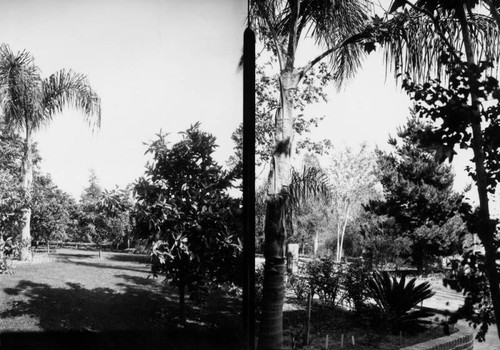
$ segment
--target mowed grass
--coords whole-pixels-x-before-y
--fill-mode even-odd
[[[49,334],[51,332],[82,332],[86,334],[117,332],[161,332],[179,329],[177,322],[178,295],[176,289],[164,283],[163,278],[148,277],[150,267],[147,261],[147,256],[122,253],[103,252],[100,259],[97,252],[66,249],[60,249],[51,257],[51,261],[38,263],[19,263],[15,266],[13,275],[0,275],[0,334],[15,334],[19,332],[32,332]],[[202,305],[189,300],[187,310],[188,322],[184,330],[203,331],[226,327],[237,327],[239,323],[239,309],[241,302],[222,293],[210,293]]]

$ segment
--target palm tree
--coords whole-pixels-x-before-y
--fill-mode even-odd
[[[443,53],[449,57],[449,61],[460,64],[464,58],[468,66],[472,67],[484,60],[491,60],[498,64],[500,57],[500,18],[498,10],[498,2],[490,0],[483,2],[471,0],[419,0],[412,2],[405,0],[393,0],[386,22],[381,20],[365,30],[364,35],[383,45],[386,51],[387,62],[394,65],[396,72],[408,72],[415,81],[425,81],[434,76],[446,79],[445,69],[448,60],[441,60]],[[482,105],[479,96],[472,92],[469,104],[473,115],[470,119],[470,126],[472,130],[472,138],[471,147],[474,153],[475,177],[479,200],[479,223],[477,227],[478,234],[485,249],[485,266],[496,320],[500,319],[500,274],[497,268],[497,249],[495,241],[496,228],[491,223],[488,194],[488,176],[485,164],[486,141],[484,135],[484,127],[481,123],[480,110]],[[450,146],[436,145],[440,154],[448,154],[451,161],[453,150]],[[496,323],[500,335],[500,322]],[[405,8],[404,11],[396,11],[400,8]],[[484,14],[489,12],[491,16]]]
[[[260,38],[278,59],[280,71],[280,106],[275,117],[275,146],[270,168],[265,226],[265,259],[263,295],[264,311],[261,318],[258,349],[281,349],[283,344],[282,325],[282,310],[284,298],[285,251],[286,233],[285,226],[290,184],[292,180],[291,157],[294,145],[294,112],[293,103],[294,95],[301,80],[310,69],[324,59],[329,58],[335,81],[339,85],[352,76],[358,67],[362,56],[362,48],[356,45],[341,45],[354,32],[360,31],[367,21],[368,3],[364,0],[254,0],[252,4],[252,17]],[[314,58],[303,67],[296,67],[296,56],[299,43],[307,36],[311,37],[324,52]]]
[[[92,127],[99,127],[101,114],[100,100],[96,93],[91,89],[84,75],[78,74],[71,71],[62,70],[55,73],[46,79],[41,79],[39,68],[34,64],[34,60],[30,53],[23,51],[14,54],[8,45],[2,44],[0,48],[0,92],[4,123],[12,130],[24,133],[24,150],[21,173],[23,187],[28,198],[32,188],[33,174],[31,146],[32,134],[42,126],[49,124],[55,114],[62,111],[66,106],[82,111],[87,120]],[[29,205],[23,209],[23,226],[21,236],[22,244],[21,259],[25,260],[28,256],[31,238],[30,227],[31,209]]]

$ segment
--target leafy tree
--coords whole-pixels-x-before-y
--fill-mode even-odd
[[[99,183],[99,181],[94,169],[90,169],[89,182],[89,186],[85,188],[81,196],[81,201],[82,203],[91,202],[98,202],[101,197],[103,193],[103,189],[101,187]]]
[[[401,236],[398,229],[394,218],[385,216],[381,216],[370,213],[364,213],[360,218],[359,232],[362,237],[361,241],[362,255],[368,267],[372,268],[380,268],[389,264],[393,264],[397,269],[410,255],[411,251],[410,247],[412,242],[408,236]]]
[[[328,172],[332,189],[332,196],[333,224],[336,229],[336,261],[340,262],[343,255],[344,240],[347,226],[358,218],[360,214],[363,210],[362,205],[367,203],[371,199],[375,199],[379,197],[377,171],[373,152],[369,151],[366,144],[362,144],[357,152],[348,147],[343,150],[331,153]]]
[[[132,205],[130,201],[130,194],[125,190],[116,189],[111,191],[103,190],[99,184],[95,172],[91,170],[89,181],[89,186],[85,188],[78,206],[77,218],[79,231],[79,240],[87,240],[96,243],[99,248],[99,258],[101,255],[101,248],[103,243],[110,242],[117,244],[121,243],[131,232],[130,209]]]
[[[425,262],[429,257],[444,256],[457,252],[461,238],[466,232],[465,228],[459,217],[455,217],[458,213],[463,197],[452,190],[454,176],[450,166],[438,163],[431,152],[421,148],[420,133],[430,126],[413,116],[408,121],[406,127],[399,130],[398,135],[403,141],[399,145],[396,139],[390,138],[389,143],[394,147],[394,153],[389,153],[378,151],[378,162],[381,173],[381,183],[383,187],[384,200],[371,200],[365,209],[375,214],[390,217],[395,227],[392,232],[410,239],[411,243],[411,257],[418,270],[422,271]]]
[[[127,187],[126,189],[121,189],[117,188],[111,191],[104,190],[97,203],[97,207],[102,215],[103,213],[107,218],[107,224],[109,228],[109,234],[108,238],[115,243],[118,249],[119,244],[126,240],[128,249],[130,246],[130,236],[132,231],[131,212],[133,206],[131,196],[131,188]]]
[[[31,205],[32,209],[31,226],[33,239],[36,241],[44,241],[49,245],[49,241],[54,239],[58,240],[65,239],[68,235],[68,227],[71,222],[71,212],[76,204],[74,199],[56,186],[49,175],[36,174],[35,179]]]
[[[367,19],[365,1],[331,1],[259,0],[252,2],[251,15],[264,46],[270,50],[277,59],[280,73],[278,90],[280,98],[276,112],[273,134],[273,152],[270,158],[271,166],[269,177],[265,233],[266,257],[263,296],[263,303],[270,309],[261,316],[258,349],[279,349],[283,347],[282,317],[285,264],[285,248],[286,236],[284,228],[288,189],[292,180],[291,159],[294,147],[294,137],[296,133],[294,127],[295,115],[293,105],[299,84],[311,69],[326,57],[330,58],[333,80],[339,85],[353,74],[359,63],[361,52],[360,46],[342,44],[348,37],[362,27]],[[303,67],[296,67],[296,56],[299,43],[307,31],[320,46],[326,46],[326,50]]]
[[[83,112],[89,122],[93,122],[95,116],[98,126],[100,119],[100,101],[98,97],[88,84],[85,77],[80,74],[76,74],[71,71],[62,70],[45,79],[41,79],[38,67],[34,65],[33,57],[25,51],[14,54],[9,47],[3,43],[0,47],[0,85],[2,93],[2,103],[5,125],[10,129],[24,133],[24,145],[21,172],[23,188],[29,196],[32,190],[33,174],[32,134],[42,126],[47,125],[56,113],[62,112],[65,107],[71,107]],[[29,243],[31,239],[30,226],[32,210],[28,201],[23,209],[23,219],[21,259],[26,259],[29,249]]]
[[[459,0],[455,1],[441,0],[432,1],[422,0],[412,1],[393,1],[390,11],[391,20],[378,19],[359,36],[368,38],[366,42],[373,48],[375,41],[384,44],[398,71],[410,73],[403,85],[419,105],[419,115],[438,122],[433,132],[428,133],[429,145],[435,149],[439,160],[452,159],[455,145],[472,148],[474,168],[469,171],[476,184],[479,200],[479,211],[473,215],[468,215],[470,230],[477,233],[485,249],[484,265],[491,292],[491,298],[496,319],[500,319],[500,275],[497,269],[497,243],[496,224],[490,215],[488,192],[494,190],[497,181],[495,177],[497,161],[493,160],[498,152],[498,145],[492,136],[497,128],[498,85],[496,79],[486,75],[486,69],[500,59],[500,18],[496,1]],[[441,84],[442,77],[449,78],[448,89]],[[500,321],[497,325],[500,337]],[[494,105],[482,103],[487,100]],[[430,80],[431,75],[438,79]],[[425,84],[417,84],[423,80]]]
[[[166,135],[159,133],[157,139],[150,144],[147,152],[152,155],[153,161],[147,164],[145,175],[136,182],[135,191],[137,198],[136,210],[138,223],[146,223],[154,237],[152,273],[165,273],[170,283],[179,289],[179,310],[181,323],[185,321],[185,297],[186,289],[193,292],[213,281],[237,280],[241,243],[233,212],[239,206],[239,201],[230,197],[226,191],[231,187],[232,175],[223,170],[212,157],[216,145],[214,136],[201,130],[198,123],[182,133],[182,140],[170,147],[167,143]]]

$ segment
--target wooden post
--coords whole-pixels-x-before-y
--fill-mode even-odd
[[[328,347],[329,337],[330,336],[326,335],[325,344],[325,349],[328,350]]]
[[[352,345],[355,346],[355,338],[353,334],[351,338],[352,341]]]
[[[343,348],[344,340],[344,334],[341,335],[341,340],[340,347]]]

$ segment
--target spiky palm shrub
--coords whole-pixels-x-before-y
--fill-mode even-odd
[[[404,276],[398,281],[396,277],[392,277],[385,271],[381,273],[376,271],[370,279],[368,285],[370,296],[374,299],[381,311],[385,322],[391,332],[397,332],[401,330],[414,330],[418,327],[431,321],[422,319],[434,315],[430,312],[422,309],[416,309],[417,305],[436,294],[431,289],[430,285],[427,281],[416,286],[416,277],[407,282]]]

